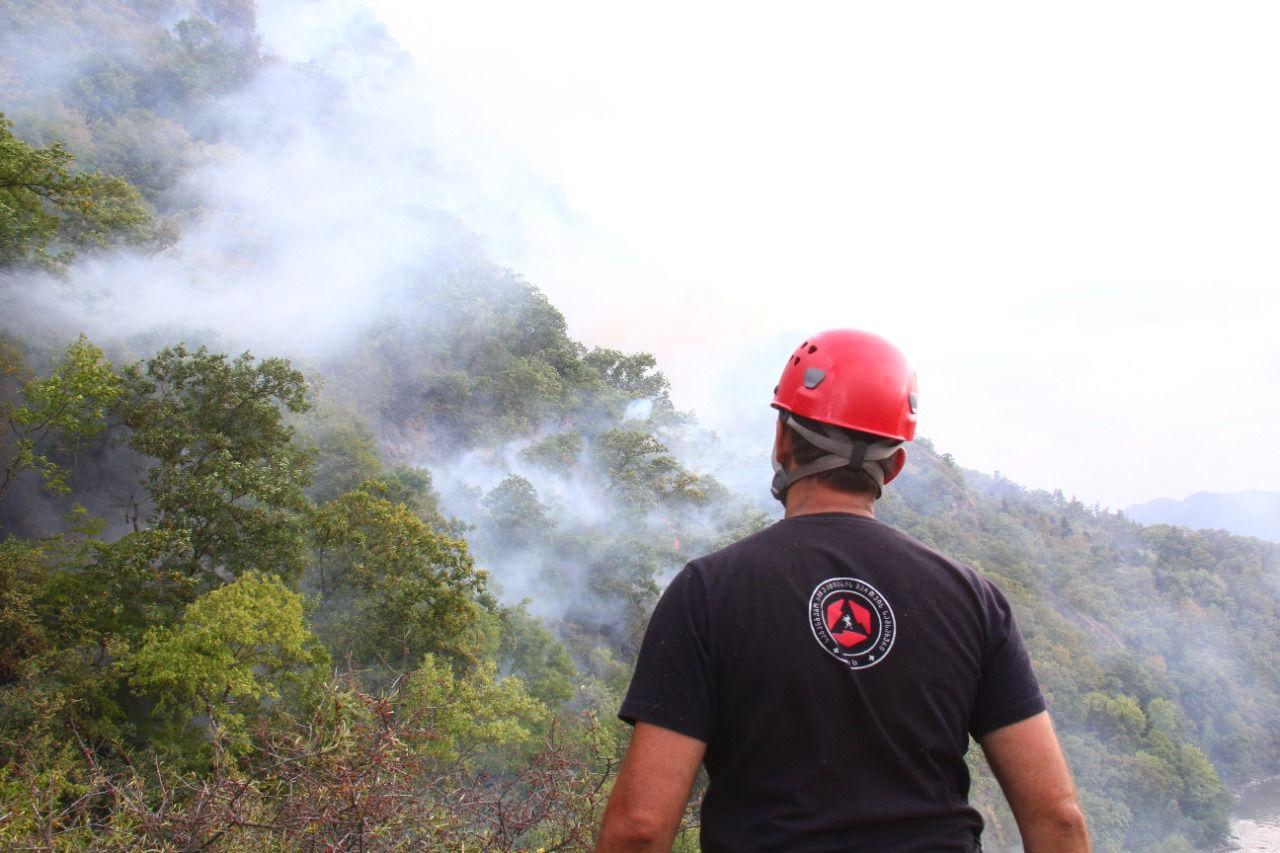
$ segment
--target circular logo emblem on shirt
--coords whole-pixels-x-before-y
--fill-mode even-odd
[[[819,583],[811,595],[809,612],[811,628],[818,642],[826,651],[855,670],[871,667],[880,662],[890,653],[896,634],[896,625],[892,609],[883,595],[870,584],[855,578],[832,578]]]

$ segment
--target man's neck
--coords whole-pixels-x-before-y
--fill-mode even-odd
[[[785,518],[820,513],[844,513],[860,515],[871,518],[875,518],[874,505],[875,499],[872,494],[863,492],[849,492],[835,489],[814,478],[805,478],[791,485],[787,491],[785,507]]]

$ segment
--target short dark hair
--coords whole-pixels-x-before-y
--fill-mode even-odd
[[[878,495],[881,489],[872,476],[860,468],[841,467],[814,475],[815,478],[840,491]],[[817,447],[794,430],[787,429],[791,437],[793,462],[797,467],[831,454],[827,450]],[[852,440],[870,444],[886,440],[882,437],[849,429],[838,428],[840,433]],[[807,418],[788,413],[780,413],[780,418],[790,419],[811,430],[822,432],[830,427]]]

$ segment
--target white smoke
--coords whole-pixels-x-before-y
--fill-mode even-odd
[[[258,16],[263,50],[271,59],[248,85],[185,116],[186,125],[205,128],[218,142],[203,149],[203,160],[183,176],[171,195],[197,204],[192,220],[181,222],[177,244],[158,255],[119,253],[87,257],[71,269],[67,285],[41,275],[3,293],[5,316],[29,315],[47,326],[79,329],[98,339],[136,336],[160,328],[219,337],[260,352],[319,358],[347,341],[373,318],[398,311],[444,244],[482,240],[464,219],[499,221],[501,206],[521,204],[509,192],[505,200],[454,164],[447,170],[434,157],[437,141],[426,81],[363,4],[346,0],[263,2]],[[40,69],[44,80],[71,80],[80,58],[72,52],[61,65],[33,55],[22,66]]]

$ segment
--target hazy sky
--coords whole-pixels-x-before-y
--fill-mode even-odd
[[[899,343],[920,374],[922,433],[965,465],[1112,506],[1203,490],[1280,489],[1280,342],[1280,109],[1280,6],[1268,3],[879,3],[775,4],[434,3],[374,0],[376,13],[424,71],[435,133],[427,145],[474,190],[452,205],[489,240],[493,253],[542,288],[567,315],[573,333],[591,343],[654,351],[674,383],[677,402],[724,431],[767,422],[767,398],[788,351],[812,331],[838,325],[872,329]]]

